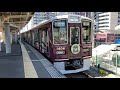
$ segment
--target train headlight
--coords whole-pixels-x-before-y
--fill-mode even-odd
[[[59,55],[64,54],[65,54],[65,51],[56,51],[56,54],[61,54]]]

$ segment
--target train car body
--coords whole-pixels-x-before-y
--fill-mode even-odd
[[[92,20],[86,17],[85,17],[78,15],[63,15],[61,16],[57,16],[54,18],[50,20],[46,20],[40,23],[36,26],[26,32],[22,33],[22,40],[26,41],[27,42],[38,50],[43,54],[47,56],[49,59],[60,72],[64,74],[75,73],[90,69],[90,62],[92,51],[92,39],[91,35],[92,29]]]

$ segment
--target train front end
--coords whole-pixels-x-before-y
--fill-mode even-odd
[[[81,16],[77,15],[68,15],[68,17],[66,18],[57,19],[52,22],[52,28],[53,38],[53,42],[52,49],[53,47],[53,52],[51,53],[53,57],[52,57],[54,61],[54,65],[60,72],[64,74],[75,73],[87,70],[90,68],[90,62],[92,51],[91,30],[91,24],[92,24],[91,20],[86,18],[82,18]]]

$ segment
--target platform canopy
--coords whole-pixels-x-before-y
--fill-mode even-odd
[[[0,12],[0,27],[2,28],[5,22],[6,23],[10,23],[11,29],[20,28],[24,27],[29,21],[33,15],[35,13],[33,12]]]
[[[96,47],[97,48],[92,49],[92,56],[100,55],[104,55],[105,54],[109,51],[110,51],[116,47],[116,45],[109,45],[103,44]]]

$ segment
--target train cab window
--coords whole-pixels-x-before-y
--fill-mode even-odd
[[[56,44],[66,44],[67,42],[67,21],[65,20],[57,20],[59,21],[54,21],[53,24],[53,43]]]
[[[79,44],[79,30],[80,32],[79,27],[72,27],[70,28],[71,36],[71,45],[75,44]]]
[[[83,38],[83,42],[90,42],[91,36],[91,22],[85,21],[83,21],[82,24],[82,32]]]

